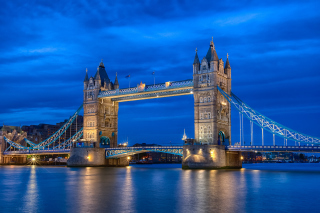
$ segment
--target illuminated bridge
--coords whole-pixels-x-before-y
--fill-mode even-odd
[[[97,147],[105,141],[110,148],[105,148],[105,158],[113,161],[127,156],[145,152],[163,152],[182,156],[182,166],[186,165],[195,168],[204,168],[241,167],[240,154],[246,152],[319,152],[320,139],[293,130],[261,114],[237,97],[231,89],[231,68],[228,57],[225,63],[218,56],[212,40],[206,55],[200,62],[197,51],[192,66],[192,79],[177,81],[169,81],[159,84],[147,85],[142,82],[135,87],[120,89],[117,76],[113,84],[109,78],[102,60],[94,77],[89,78],[87,71],[84,81],[84,99],[83,104],[79,108],[58,131],[45,140],[39,143],[24,139],[27,145],[12,141],[7,136],[3,137],[6,143],[6,149],[3,155],[39,155],[44,154],[71,153],[69,161],[72,161],[73,148],[80,143],[85,143],[81,158],[76,155],[75,162],[80,158],[84,165],[90,165],[90,158],[85,149],[91,147]],[[160,98],[193,94],[194,100],[194,139],[186,140],[185,146],[126,147],[118,147],[117,139],[118,135],[118,116],[119,102],[134,101],[148,99]],[[84,127],[67,140],[60,143],[60,138],[75,120],[82,109],[84,110]],[[239,137],[236,141],[231,135],[231,106],[239,112]],[[250,135],[246,135],[247,143],[245,143],[244,125],[245,121],[249,122]],[[267,134],[272,135],[272,140],[264,141]],[[253,135],[262,135],[259,140]],[[100,148],[102,155],[104,150]],[[238,112],[232,115],[237,116]]]
[[[229,95],[224,92],[220,87],[217,87],[218,90],[240,113],[243,120],[243,115],[249,119],[252,129],[253,130],[253,123],[260,127],[263,133],[264,130],[273,133],[273,143],[270,147],[264,144],[264,139],[261,140],[259,144],[248,146],[244,146],[242,141],[236,143],[239,145],[232,145],[226,146],[226,149],[230,151],[241,151],[252,152],[256,151],[263,152],[320,152],[320,147],[315,145],[320,144],[320,140],[314,137],[308,136],[290,129],[262,115],[251,108],[232,93]],[[83,129],[81,129],[69,139],[62,143],[56,144],[56,142],[64,133],[76,118],[83,106],[81,106],[59,130],[47,139],[37,144],[26,139],[25,140],[30,146],[23,146],[4,137],[9,146],[3,153],[5,155],[34,155],[57,154],[66,154],[70,152],[70,148],[83,136]],[[154,98],[158,97],[176,95],[180,93],[185,94],[192,94],[193,91],[192,86],[192,80],[185,80],[187,81],[173,82],[170,84],[166,83],[148,87],[145,91],[139,91],[137,88],[129,90],[121,90],[106,92],[101,92],[98,96],[105,97],[110,97],[115,101],[125,101],[148,98]],[[161,152],[183,156],[182,146],[126,147],[106,148],[106,158],[116,158],[146,152]],[[289,145],[287,140],[298,142],[301,146]],[[282,137],[284,140],[283,142],[275,141],[275,135]],[[253,131],[251,132],[252,142],[253,140]],[[243,136],[239,139],[243,141]]]

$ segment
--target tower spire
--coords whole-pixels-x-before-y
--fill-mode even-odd
[[[194,60],[194,64],[200,64],[199,58],[197,52],[197,47],[195,51],[196,52]]]
[[[225,69],[230,68],[231,68],[228,57],[229,57],[229,54],[227,52],[227,58],[225,66]]]
[[[103,67],[104,68],[105,67],[103,63],[103,59],[101,59],[101,61],[99,65],[99,67]]]
[[[119,85],[117,77],[117,71],[116,74],[116,78],[115,76],[114,86],[118,88],[114,88],[116,89],[119,88]]]
[[[86,73],[84,81],[85,82],[89,81],[88,76],[88,69],[86,67]]]

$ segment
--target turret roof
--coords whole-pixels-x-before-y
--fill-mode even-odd
[[[219,59],[216,52],[213,41],[211,41],[206,57],[207,61],[209,62],[214,61],[218,61]]]
[[[117,73],[116,72],[115,82],[114,80],[114,85],[119,85],[117,77]]]
[[[84,81],[85,82],[89,81],[88,76],[88,72],[87,74],[88,70],[86,68],[86,73]]]
[[[101,60],[99,67],[98,66],[97,71],[94,77],[97,80],[101,80],[101,86],[104,86],[104,83],[110,83],[110,80],[105,69],[103,62]],[[99,78],[98,76],[99,74]]]
[[[227,58],[225,66],[225,70],[227,68],[231,68],[228,58],[227,56]]]
[[[194,60],[194,64],[200,64],[199,58],[197,53],[197,49],[196,48],[196,52]]]

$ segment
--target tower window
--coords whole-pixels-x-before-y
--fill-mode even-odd
[[[203,97],[200,97],[200,103],[204,102],[203,101]]]

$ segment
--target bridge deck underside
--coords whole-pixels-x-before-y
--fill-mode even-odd
[[[169,148],[163,147],[148,147],[150,148],[142,147],[138,147],[118,148],[106,148],[106,159],[116,158],[120,158],[136,154],[150,152],[159,152],[183,156],[183,150],[182,146],[178,147],[167,147]]]

